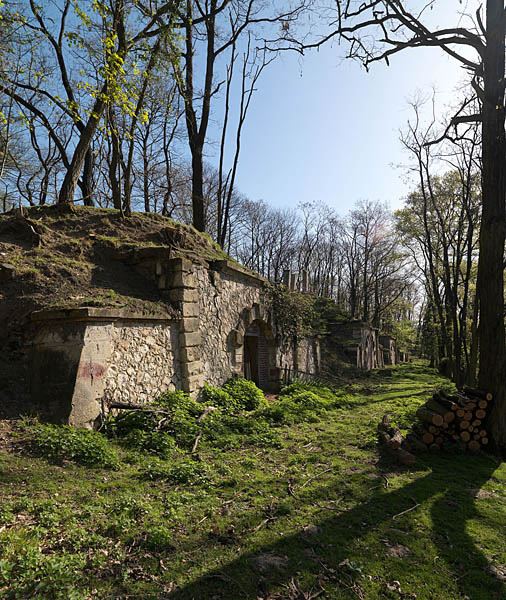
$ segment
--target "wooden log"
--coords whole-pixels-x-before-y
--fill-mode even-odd
[[[438,398],[438,397],[435,393],[432,398],[425,403],[424,408],[432,411],[442,416],[446,423],[452,422],[455,418],[455,413],[450,409],[441,404],[445,401]]]
[[[429,425],[427,429],[428,429],[428,431],[434,435],[438,435],[440,432],[440,428],[437,427],[433,425]]]
[[[476,409],[475,415],[477,419],[481,419],[482,420],[486,418],[486,411],[482,409],[478,409],[477,411]]]
[[[480,443],[475,440],[470,440],[467,446],[469,450],[474,452],[479,450],[480,448]]]
[[[459,408],[456,412],[456,416],[459,418],[463,418],[464,414],[465,414],[465,410],[463,408]]]
[[[439,436],[435,437],[434,443],[440,445],[442,444],[444,440],[443,437]]]
[[[397,461],[406,466],[410,466],[416,463],[416,457],[411,453],[401,448],[396,449],[398,450],[392,451],[392,455]]]
[[[394,428],[390,427],[390,420],[389,415],[384,415],[381,422],[378,425],[378,434],[381,440],[386,446],[392,450],[396,450],[401,447],[403,440],[402,434],[398,428]]]
[[[489,441],[487,437],[482,437],[481,440],[481,444],[483,445],[487,445]]]
[[[493,397],[492,393],[477,389],[466,386],[464,386],[464,391],[469,394],[476,397],[484,399],[488,401],[492,401]]]
[[[399,429],[395,428],[391,432],[389,447],[393,449],[397,449],[401,447],[403,441],[403,437]]]
[[[483,399],[478,402],[478,406],[479,408],[484,410],[488,407],[488,403],[487,400],[483,400]]]
[[[433,443],[434,437],[427,429],[422,423],[415,423],[412,428],[414,432],[417,436],[423,443],[428,445]]]
[[[488,435],[487,431],[483,429],[481,430],[480,430],[479,434],[483,439],[483,437],[487,437]]]
[[[413,426],[413,430],[417,436],[422,442],[428,446],[429,444],[433,443],[434,435],[429,432],[422,424],[416,423]]]
[[[422,440],[425,444],[429,445],[433,443],[434,442],[434,438],[433,434],[427,432],[422,435]]]
[[[443,417],[439,414],[438,414],[433,411],[427,409],[422,406],[417,410],[416,415],[419,419],[425,422],[430,423],[439,427],[444,421]]]
[[[482,438],[481,437],[479,433],[478,434],[474,434],[473,437],[473,439],[478,441]]]
[[[449,423],[445,421],[441,426],[441,427],[443,430],[447,430],[449,427]]]
[[[411,451],[417,450],[422,451],[427,451],[428,448],[426,444],[422,441],[413,433],[408,433],[405,439],[406,450]]]
[[[387,431],[390,427],[390,416],[386,413],[382,418],[381,422],[378,425],[378,430],[383,429],[381,430]]]
[[[461,430],[467,430],[470,425],[469,421],[464,420],[460,422],[459,426]]]
[[[456,394],[457,398],[457,401],[460,406],[463,406],[470,401],[470,398],[469,398],[461,392],[460,392]]]
[[[481,425],[482,421],[480,419],[476,419],[470,424],[474,427],[479,427]]]
[[[390,436],[384,431],[381,430],[377,432],[380,440],[383,444],[387,445],[390,440]]]
[[[447,410],[451,410],[453,411],[457,410],[458,406],[455,402],[447,397],[442,395],[440,391],[439,393],[435,393],[433,396],[433,400]]]
[[[468,442],[470,439],[470,433],[467,431],[462,431],[460,435],[460,437],[464,442]]]
[[[475,428],[471,426],[469,427],[468,427],[467,431],[470,431],[468,432],[473,433],[475,430]]]
[[[427,409],[437,413],[443,416],[448,410],[447,408],[440,403],[440,402],[435,395],[427,401],[424,406]]]
[[[384,444],[392,450],[396,450],[401,447],[403,440],[402,434],[401,434],[400,430],[396,429],[392,429],[389,433],[383,431],[379,431],[379,435]]]
[[[440,451],[440,445],[436,443],[433,443],[429,445],[429,450],[432,452],[436,452],[436,453]]]
[[[441,389],[438,393],[439,397],[451,402],[456,406],[457,406],[458,400],[459,399],[458,395],[454,394],[449,394],[445,392]],[[456,410],[456,408],[452,408],[452,410]]]
[[[463,415],[464,420],[469,421],[473,420],[473,413],[471,412],[465,412],[464,417]]]

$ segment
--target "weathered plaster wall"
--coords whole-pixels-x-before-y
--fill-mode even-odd
[[[341,340],[341,347],[345,358],[347,362],[360,369],[368,370],[383,367],[385,362],[385,358],[384,351],[381,344],[378,330],[358,321],[342,323],[338,328],[337,341]]]
[[[33,315],[38,326],[32,349],[31,368],[31,385],[32,401],[43,418],[58,422],[91,427],[104,410],[106,404],[111,401],[132,402],[149,402],[168,389],[173,389],[179,385],[177,350],[173,351],[173,338],[178,335],[178,324],[164,319],[151,319],[130,315],[126,321],[125,315],[114,311],[101,309],[82,309],[71,311],[53,311]]]

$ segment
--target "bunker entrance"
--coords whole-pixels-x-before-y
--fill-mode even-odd
[[[244,337],[244,359],[243,373],[245,378],[251,380],[260,388],[265,389],[269,386],[269,371],[273,358],[273,342],[267,338],[273,338],[269,334],[268,325],[260,321],[254,321],[245,332]]]

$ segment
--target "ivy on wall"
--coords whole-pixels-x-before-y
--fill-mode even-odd
[[[285,285],[270,283],[265,283],[264,292],[264,302],[272,311],[274,325],[277,333],[281,338],[283,342],[289,341],[296,342],[307,336],[314,335],[313,323],[315,316],[315,299],[312,295],[295,292],[291,292]]]

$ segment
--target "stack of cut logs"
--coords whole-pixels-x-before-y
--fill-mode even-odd
[[[420,422],[414,425],[411,433],[407,435],[403,447],[410,451],[421,450],[439,450],[443,444],[458,442],[463,443],[470,451],[476,451],[489,443],[488,433],[484,425],[493,398],[491,393],[464,386],[464,390],[453,395],[447,394],[442,391],[435,393],[428,402],[417,410],[416,415]]]

